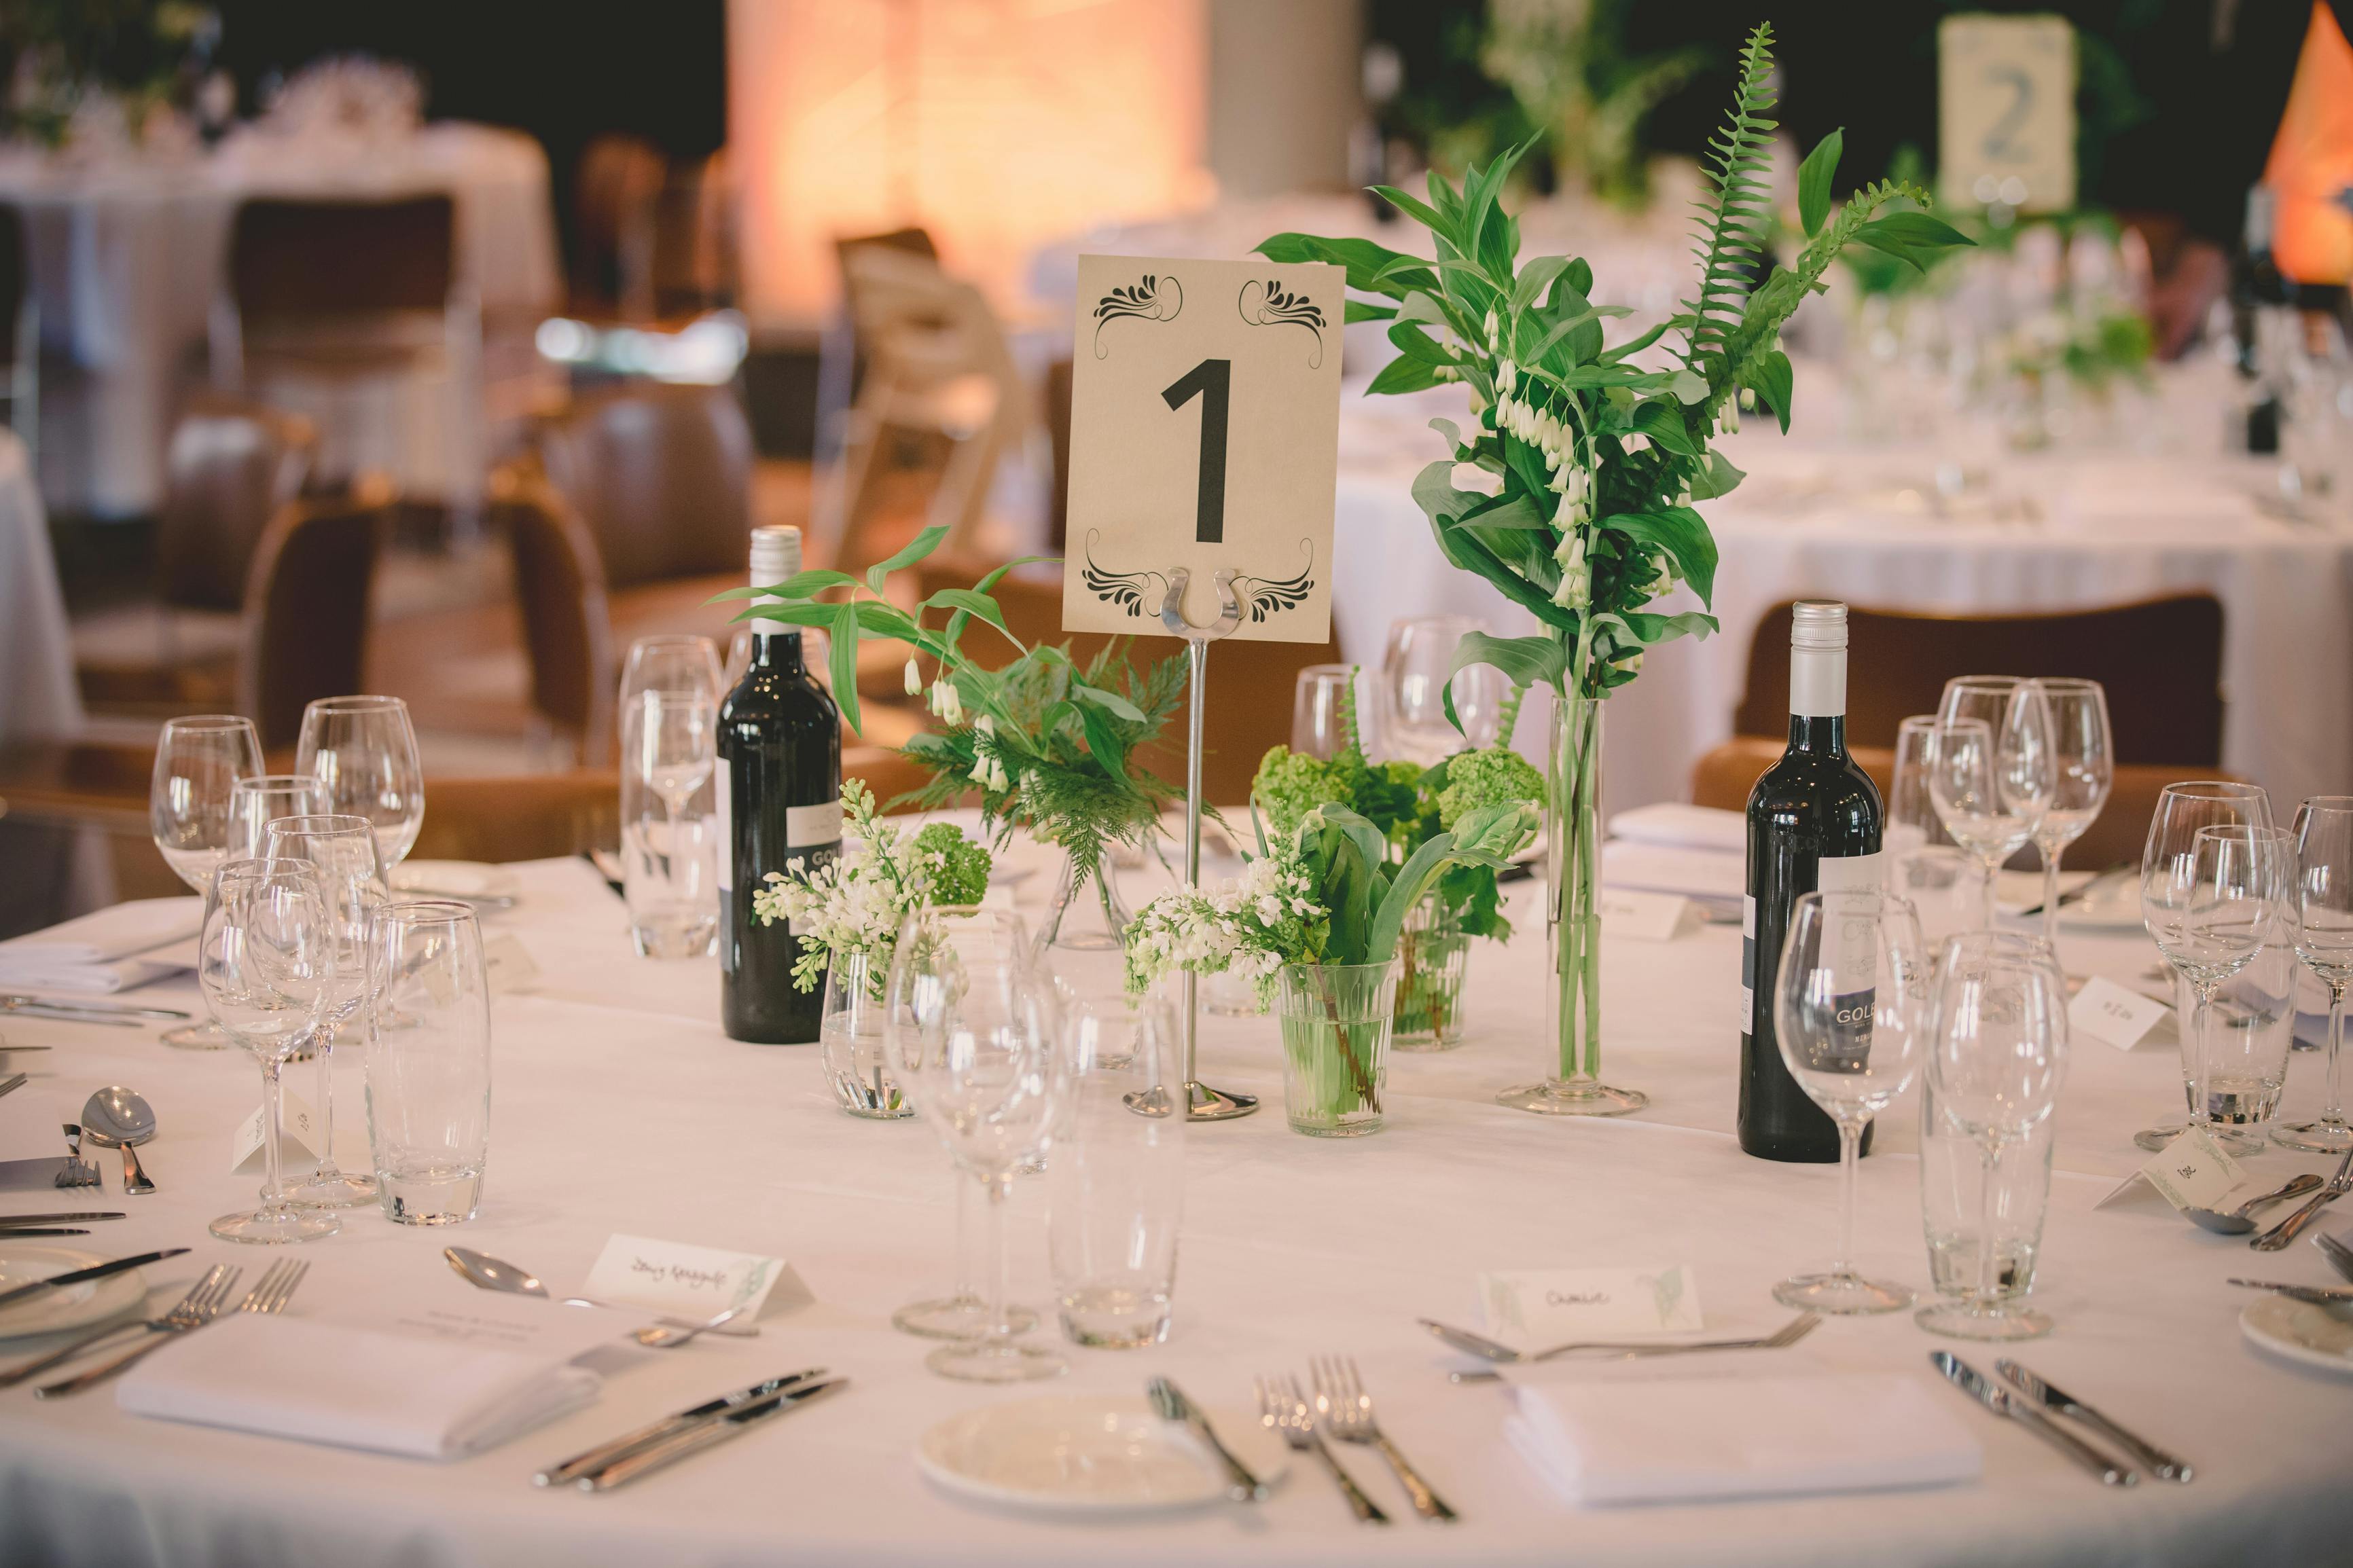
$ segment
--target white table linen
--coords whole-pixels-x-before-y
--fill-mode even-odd
[[[1482,1270],[1692,1263],[1714,1321],[1772,1317],[1771,1283],[1827,1258],[1836,1229],[1836,1169],[1754,1162],[1734,1143],[1737,930],[1706,926],[1663,943],[1604,940],[1606,1075],[1651,1094],[1646,1112],[1609,1122],[1534,1118],[1493,1105],[1493,1092],[1542,1070],[1535,888],[1515,891],[1516,945],[1473,944],[1469,1045],[1455,1053],[1391,1058],[1387,1130],[1362,1142],[1312,1141],[1287,1131],[1271,1023],[1204,1016],[1202,1077],[1266,1097],[1256,1117],[1188,1131],[1183,1250],[1170,1342],[1138,1352],[1078,1351],[1058,1384],[1010,1392],[944,1383],[921,1366],[926,1346],[887,1327],[893,1308],[949,1284],[953,1186],[938,1142],[920,1122],[861,1122],[834,1110],[813,1049],[730,1043],[716,1026],[716,964],[630,958],[623,908],[583,862],[518,866],[522,902],[488,927],[521,937],[542,971],[531,991],[495,1002],[497,1079],[483,1216],[459,1229],[406,1230],[353,1210],[343,1236],[301,1249],[314,1267],[290,1315],[332,1323],[379,1312],[448,1275],[438,1248],[459,1240],[575,1290],[614,1231],[783,1256],[809,1284],[814,1304],[765,1315],[756,1339],[705,1338],[608,1375],[600,1402],[492,1451],[430,1468],[345,1450],[130,1418],[103,1397],[35,1404],[24,1389],[0,1393],[0,1510],[15,1555],[47,1563],[762,1563],[1086,1568],[1205,1563],[2312,1563],[2353,1537],[2353,1490],[2344,1485],[2353,1384],[2265,1358],[2238,1334],[2245,1245],[2193,1229],[2142,1186],[2095,1213],[2092,1205],[2139,1161],[2129,1132],[2181,1103],[2175,1053],[2079,1046],[2057,1118],[2057,1170],[2037,1297],[2059,1332],[2014,1352],[2030,1366],[2194,1459],[2197,1482],[2113,1492],[1928,1379],[1931,1340],[1903,1315],[1829,1322],[1767,1372],[1894,1375],[1943,1395],[1985,1449],[1981,1482],[1932,1490],[1573,1512],[1520,1458],[1504,1433],[1509,1391],[1445,1383],[1457,1360],[1413,1324],[1422,1314],[1474,1325]],[[1248,1405],[1250,1377],[1337,1351],[1356,1355],[1389,1431],[1463,1516],[1442,1533],[1410,1522],[1402,1492],[1365,1450],[1342,1457],[1399,1525],[1358,1531],[1323,1477],[1303,1466],[1271,1500],[1110,1528],[984,1510],[924,1483],[911,1457],[918,1435],[950,1415],[1039,1392],[1134,1392],[1163,1372],[1210,1405]],[[9,1036],[59,1047],[0,1108],[0,1156],[54,1153],[55,1127],[99,1083],[131,1083],[155,1103],[162,1131],[142,1158],[161,1188],[102,1238],[111,1249],[195,1246],[151,1277],[160,1304],[213,1260],[259,1261],[202,1235],[206,1218],[252,1203],[254,1178],[227,1173],[228,1132],[257,1100],[252,1065],[238,1053],[174,1053],[145,1033],[11,1018]],[[766,1376],[822,1363],[851,1379],[842,1394],[606,1499],[534,1490],[533,1469],[672,1410]],[[1861,1177],[1857,1260],[1874,1274],[1925,1286],[1913,1097],[1892,1109]],[[1009,1215],[1016,1296],[1047,1310],[1043,1182],[1018,1183]],[[2069,963],[2131,981],[2154,956],[2143,939],[2066,937]],[[363,1163],[358,1068],[338,1068],[343,1160]],[[2317,1283],[2324,1261],[2306,1247],[2265,1259],[2263,1268]],[[2317,1098],[2317,1063],[2292,1067],[2291,1114]],[[2250,1163],[2273,1180],[2322,1161],[2267,1152]],[[1034,907],[1050,879],[1033,875],[1019,892]],[[192,1001],[185,981],[141,995]]]
[[[11,432],[0,429],[0,744],[18,741],[70,739],[80,731],[84,715],[75,672],[69,622],[44,510],[23,443]]]

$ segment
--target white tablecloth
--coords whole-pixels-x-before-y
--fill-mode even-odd
[[[0,1393],[0,1557],[41,1564],[234,1563],[1063,1565],[1194,1563],[2306,1563],[2341,1560],[2353,1531],[2353,1383],[2265,1359],[2238,1334],[2245,1246],[2191,1229],[2146,1190],[2099,1212],[2092,1205],[2136,1160],[2130,1130],[2181,1101],[2173,1052],[2081,1047],[2066,1089],[2038,1298],[2060,1327],[2020,1358],[2194,1460],[2197,1481],[2112,1492],[1931,1382],[1986,1447],[1984,1480],[1955,1490],[1572,1513],[1538,1483],[1504,1440],[1503,1393],[1444,1381],[1455,1360],[1413,1325],[1418,1314],[1474,1323],[1474,1275],[1486,1268],[1692,1263],[1711,1324],[1778,1323],[1769,1283],[1825,1258],[1835,1231],[1835,1170],[1753,1162],[1733,1142],[1736,931],[1713,926],[1664,944],[1604,942],[1609,1078],[1651,1091],[1647,1112],[1609,1123],[1541,1120],[1493,1105],[1493,1090],[1538,1073],[1536,938],[1474,952],[1471,1043],[1455,1054],[1391,1058],[1388,1129],[1362,1142],[1312,1141],[1286,1131],[1271,1023],[1206,1019],[1203,1076],[1268,1098],[1260,1115],[1189,1132],[1183,1251],[1171,1342],[1145,1352],[1071,1352],[1071,1373],[1044,1389],[1134,1392],[1164,1372],[1217,1410],[1246,1407],[1253,1373],[1300,1369],[1314,1352],[1356,1355],[1390,1432],[1463,1515],[1451,1530],[1414,1524],[1396,1485],[1364,1450],[1345,1459],[1400,1523],[1385,1532],[1352,1527],[1324,1477],[1302,1465],[1268,1503],[1126,1524],[1066,1523],[979,1510],[931,1488],[911,1458],[916,1436],[952,1414],[1032,1394],[944,1383],[921,1367],[926,1346],[888,1329],[892,1308],[947,1284],[952,1215],[945,1156],[922,1124],[860,1122],[833,1110],[812,1049],[740,1046],[719,1032],[713,963],[661,964],[628,957],[619,904],[581,863],[521,867],[522,903],[490,927],[520,934],[543,970],[534,993],[497,1002],[493,1151],[482,1217],[457,1230],[403,1230],[361,1210],[340,1237],[302,1249],[312,1268],[292,1310],[326,1319],[394,1302],[446,1275],[438,1249],[454,1240],[521,1263],[570,1290],[613,1231],[784,1255],[813,1289],[817,1304],[765,1321],[762,1335],[636,1355],[594,1406],[475,1459],[436,1466],[126,1417],[103,1394],[38,1405],[23,1387]],[[254,1178],[227,1174],[230,1129],[257,1101],[254,1067],[238,1054],[184,1055],[137,1032],[10,1019],[8,1035],[58,1047],[0,1107],[0,1157],[55,1152],[55,1128],[97,1084],[130,1083],[153,1100],[163,1133],[142,1154],[159,1194],[119,1200],[112,1156],[101,1205],[132,1211],[91,1241],[111,1252],[185,1244],[196,1250],[152,1274],[159,1302],[214,1260],[259,1270],[267,1258],[206,1240],[204,1220],[252,1201]],[[777,1372],[822,1363],[850,1375],[845,1394],[640,1484],[596,1500],[533,1489],[534,1468],[667,1411]],[[1911,1098],[1891,1110],[1862,1180],[1858,1258],[1872,1272],[1926,1285]],[[1928,1376],[1929,1338],[1902,1316],[1831,1321],[1770,1366]],[[1019,1183],[1013,1201],[1014,1289],[1045,1307],[1042,1184]],[[2151,955],[2139,938],[2070,942],[2070,962],[2129,978]],[[360,1155],[358,1077],[340,1074],[346,1161]],[[2300,1246],[2258,1271],[2319,1282],[2324,1261]],[[2266,1152],[2253,1168],[2274,1178],[2320,1162]],[[2316,1093],[2316,1063],[2296,1062],[2291,1105]],[[46,1194],[14,1194],[10,1210],[56,1206]]]
[[[43,387],[42,485],[55,510],[118,517],[153,510],[162,492],[163,459],[181,374],[206,338],[208,313],[223,285],[230,221],[239,202],[256,196],[382,198],[446,190],[456,198],[459,275],[490,314],[543,310],[556,300],[558,271],[546,157],[535,140],[518,132],[459,122],[427,124],[410,138],[376,146],[313,139],[296,143],[248,129],[207,156],[81,166],[17,151],[0,156],[0,196],[24,212],[45,352],[73,367]],[[451,430],[412,437],[427,447],[399,466],[416,479],[441,479],[469,444],[463,410],[451,413]],[[448,399],[479,410],[480,386],[457,388]]]
[[[33,481],[23,444],[12,432],[0,431],[0,742],[67,738],[79,731],[83,715],[76,678],[66,611],[40,496]]]

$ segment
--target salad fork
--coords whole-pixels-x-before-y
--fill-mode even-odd
[[[1381,1454],[1408,1492],[1417,1513],[1425,1520],[1451,1521],[1459,1516],[1416,1471],[1382,1432],[1375,1417],[1373,1400],[1363,1384],[1353,1358],[1322,1357],[1312,1362],[1316,1407],[1329,1434],[1342,1442],[1372,1446]]]
[[[100,1178],[94,1163],[82,1160],[80,1154],[82,1130],[79,1124],[66,1123],[61,1127],[69,1145],[69,1155],[57,1174],[54,1184],[59,1187],[81,1187],[100,1185]]]
[[[216,1320],[239,1271],[232,1269],[227,1282],[193,1321],[184,1321],[121,1355],[73,1377],[37,1389],[37,1399],[68,1396],[94,1385],[160,1348],[172,1334],[192,1331]],[[308,1262],[282,1258],[271,1266],[239,1304],[237,1310],[268,1314],[281,1311],[311,1267]]]
[[[168,1323],[175,1315],[203,1312],[209,1300],[216,1310],[218,1300],[224,1299],[234,1285],[237,1270],[226,1264],[212,1266],[169,1311],[155,1319],[127,1324],[107,1324],[34,1360],[0,1372],[0,1387],[8,1387],[87,1352],[92,1345],[127,1331],[169,1332]]]
[[[1359,1522],[1388,1524],[1389,1517],[1367,1498],[1330,1451],[1316,1429],[1314,1409],[1300,1390],[1296,1379],[1285,1376],[1255,1380],[1262,1425],[1280,1435],[1293,1451],[1314,1453],[1337,1484]]]

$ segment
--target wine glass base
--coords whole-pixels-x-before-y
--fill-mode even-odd
[[[1057,1351],[1000,1340],[944,1344],[925,1356],[925,1364],[935,1373],[953,1380],[988,1384],[1003,1384],[1040,1381],[1064,1374],[1068,1363]]]
[[[1259,1100],[1255,1096],[1220,1091],[1196,1080],[1186,1084],[1187,1099],[1187,1120],[1190,1121],[1211,1121],[1235,1119],[1254,1113],[1259,1108]]]
[[[2215,1126],[2209,1130],[2217,1146],[2233,1156],[2244,1157],[2260,1152],[2266,1142],[2263,1132]],[[2147,1129],[2135,1134],[2133,1140],[2136,1146],[2148,1152],[2159,1152],[2188,1131],[2186,1124],[2167,1124]]]
[[[1969,1301],[1947,1301],[1922,1308],[1914,1315],[1916,1325],[1928,1331],[1944,1337],[1987,1342],[2020,1341],[2042,1337],[2052,1330],[2052,1319],[2042,1313],[2010,1302],[1987,1310]]]
[[[1535,1084],[1508,1089],[1495,1096],[1498,1104],[1539,1114],[1567,1116],[1618,1116],[1643,1109],[1650,1103],[1643,1091],[1615,1089],[1596,1081],[1552,1078]]]
[[[1778,1283],[1772,1291],[1776,1300],[1786,1306],[1829,1315],[1864,1315],[1894,1312],[1914,1304],[1915,1291],[1898,1285],[1870,1280],[1851,1273],[1823,1273],[1796,1276]]]
[[[342,1228],[339,1217],[324,1211],[289,1208],[225,1215],[211,1221],[207,1228],[211,1235],[225,1241],[261,1245],[281,1245],[304,1242],[335,1235]]]
[[[190,1050],[220,1050],[228,1048],[233,1042],[216,1024],[206,1022],[174,1026],[162,1032],[159,1037],[163,1044],[177,1048]]]
[[[974,1341],[983,1338],[989,1329],[987,1304],[978,1296],[965,1295],[918,1301],[906,1305],[892,1314],[892,1325],[900,1331],[918,1337],[948,1341]],[[1030,1309],[1008,1304],[1004,1312],[1008,1332],[1017,1335],[1036,1327],[1039,1316]]]
[[[2277,1125],[2270,1132],[2270,1142],[2277,1147],[2302,1152],[2327,1154],[2341,1154],[2353,1150],[2353,1126],[2344,1121],[2323,1119],[2305,1123]]]
[[[376,1202],[377,1185],[374,1178],[329,1170],[290,1189],[288,1194],[289,1201],[300,1206],[321,1209],[339,1209],[357,1206]]]

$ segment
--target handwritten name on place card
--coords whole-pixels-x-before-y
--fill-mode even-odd
[[[707,1317],[730,1309],[741,1309],[747,1318],[754,1317],[786,1269],[781,1259],[616,1234],[610,1238],[591,1270],[585,1294],[685,1316]]]
[[[1667,1268],[1617,1268],[1491,1272],[1481,1275],[1480,1287],[1490,1329],[1502,1338],[1529,1349],[1589,1334],[1669,1333],[1697,1331],[1704,1326],[1693,1269],[1684,1264]]]
[[[2165,1004],[2129,990],[2104,977],[2091,977],[2068,1005],[2070,1026],[2075,1031],[2124,1050],[2130,1050],[2172,1011]]]
[[[2093,1205],[2102,1208],[2131,1188],[2134,1182],[2145,1180],[2176,1209],[2199,1208],[2211,1210],[2228,1207],[2231,1195],[2245,1183],[2245,1171],[2215,1142],[2204,1129],[2190,1127]]]
[[[291,1089],[281,1086],[282,1157],[304,1154],[316,1159],[320,1137],[317,1115],[308,1102]],[[262,1151],[266,1107],[259,1107],[240,1125],[234,1137],[231,1173],[238,1173],[258,1163]]]

